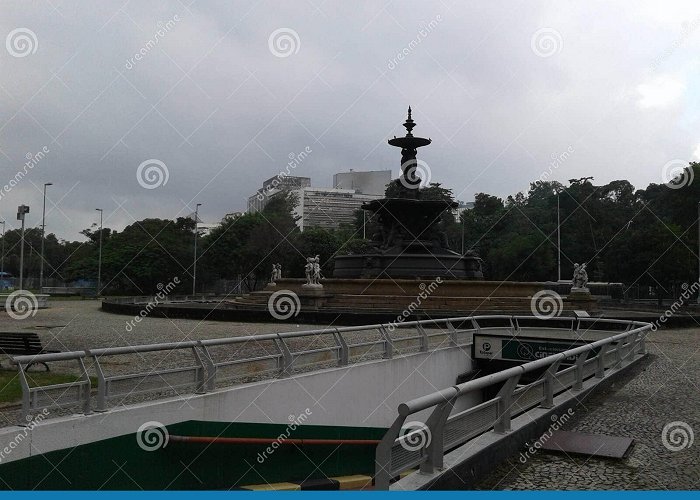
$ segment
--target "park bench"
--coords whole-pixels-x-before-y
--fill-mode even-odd
[[[9,356],[20,355],[34,355],[52,353],[60,351],[53,351],[45,350],[37,333],[33,332],[0,332],[0,354]],[[47,371],[49,371],[48,365],[44,362],[38,362],[38,364],[43,364]],[[24,369],[27,370],[33,363],[32,363]]]

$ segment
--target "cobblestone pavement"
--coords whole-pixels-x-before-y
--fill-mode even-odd
[[[610,388],[606,393],[596,395],[584,401],[584,407],[577,408],[575,418],[565,424],[564,429],[597,434],[632,437],[636,442],[625,460],[614,460],[553,454],[539,450],[533,457],[523,460],[519,454],[506,460],[478,485],[476,489],[517,490],[583,490],[700,489],[700,442],[693,442],[693,431],[700,434],[700,328],[658,331],[651,334],[647,347],[651,355],[643,366],[635,369],[636,374]],[[664,427],[674,423],[668,429],[664,433]]]

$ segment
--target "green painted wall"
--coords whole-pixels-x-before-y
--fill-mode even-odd
[[[39,489],[43,490],[88,489],[225,489],[245,485],[320,478],[331,476],[355,474],[373,474],[375,446],[336,446],[282,445],[267,457],[258,457],[268,445],[238,445],[170,443],[164,448],[149,452],[143,450],[138,446],[135,433],[68,449],[60,450],[0,465],[0,489]],[[168,426],[169,435],[278,438],[288,427],[283,424],[259,424],[188,421]],[[288,437],[293,438],[356,439],[380,439],[387,429],[319,426],[304,424],[296,428]]]

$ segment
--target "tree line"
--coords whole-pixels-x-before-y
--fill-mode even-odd
[[[483,260],[486,279],[525,281],[557,280],[557,205],[561,231],[561,277],[570,279],[575,263],[587,263],[591,281],[620,282],[626,286],[655,290],[658,295],[669,296],[674,285],[698,280],[698,202],[700,198],[700,164],[692,162],[680,180],[666,184],[653,184],[638,190],[624,179],[597,186],[591,178],[571,179],[566,186],[556,181],[533,181],[527,193],[518,193],[504,199],[485,193],[476,194],[473,207],[456,215],[447,212],[440,223],[453,250],[475,250]],[[273,263],[281,263],[284,277],[302,277],[306,256],[320,255],[324,276],[332,276],[334,256],[364,251],[369,245],[375,222],[358,210],[354,223],[334,230],[310,228],[300,233],[292,212],[297,200],[289,193],[273,197],[263,211],[225,219],[220,225],[198,238],[197,291],[213,291],[217,283],[240,284],[241,291],[258,289],[268,280]],[[117,231],[102,228],[102,283],[106,294],[149,294],[178,276],[182,293],[192,290],[195,221],[191,218],[165,219],[146,218]],[[64,241],[49,233],[45,240],[45,278],[67,284],[97,279],[99,228],[92,227],[81,232],[87,241]],[[32,227],[25,232],[25,276],[39,277],[41,229]],[[4,270],[18,276],[20,230],[8,230],[4,238]],[[421,195],[454,199],[451,191],[433,183]]]

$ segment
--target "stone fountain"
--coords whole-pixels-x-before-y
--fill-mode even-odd
[[[403,124],[407,132],[404,137],[395,137],[388,141],[389,145],[401,148],[401,173],[398,179],[394,180],[387,191],[387,197],[364,204],[362,208],[372,213],[380,228],[372,237],[371,249],[366,253],[336,257],[333,277],[338,278],[410,278],[483,279],[480,258],[471,251],[463,255],[450,249],[441,223],[444,215],[449,211],[457,208],[458,204],[450,200],[438,199],[424,199],[419,167],[427,168],[424,162],[417,160],[417,148],[429,145],[432,140],[412,135],[414,123],[409,106],[407,121]]]

